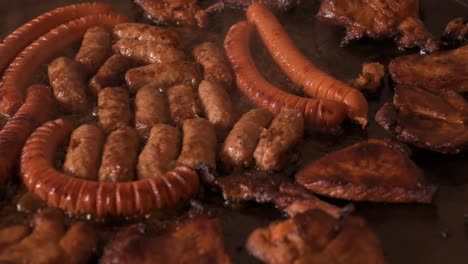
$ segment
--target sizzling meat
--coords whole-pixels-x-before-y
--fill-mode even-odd
[[[439,43],[426,29],[423,24],[419,19],[419,0],[403,0],[399,1],[393,0],[324,0],[317,15],[320,20],[327,23],[346,26],[346,35],[341,44],[347,44],[353,40],[360,39],[367,36],[376,39],[382,39],[395,37],[397,43],[400,48],[420,47],[422,51],[433,52],[438,50]]]
[[[467,45],[454,50],[441,52],[436,54],[426,55],[420,55],[416,54],[404,56],[392,60],[389,66],[389,71],[392,78],[397,84],[409,84],[419,86],[431,90],[449,89],[460,92],[468,91],[468,45]]]
[[[449,22],[446,27],[443,34],[443,38],[446,40],[451,41],[462,44],[463,45],[467,45],[468,43],[468,19],[463,17],[459,17]]]
[[[413,163],[404,149],[395,143],[377,139],[371,139],[328,154],[321,158],[311,163],[296,174],[296,181],[303,186],[315,193],[331,197],[356,201],[389,202],[416,202],[427,203],[431,201],[436,189],[427,184],[422,170]]]
[[[380,86],[385,73],[385,68],[383,64],[377,63],[363,63],[362,68],[362,73],[355,79],[348,82],[348,84],[354,88],[362,91],[364,90],[373,93],[377,91]]]
[[[228,255],[224,246],[222,230],[220,222],[216,219],[209,218],[205,216],[199,216],[170,226],[165,234],[154,237],[144,234],[145,230],[143,226],[137,225],[131,227],[119,233],[111,244],[108,245],[101,260],[102,264],[120,263],[121,264],[127,263],[138,264],[148,263],[155,264],[161,263],[168,264],[186,264],[190,263],[197,264],[209,264],[213,263],[224,264],[232,263]]]
[[[249,237],[247,243],[247,248],[250,253],[265,263],[270,264],[281,264],[288,263],[301,264],[310,263],[357,264],[366,263],[381,264],[385,263],[382,247],[378,238],[367,226],[366,222],[362,218],[353,216],[346,217],[338,220],[320,210],[310,210],[304,213],[299,214],[290,219],[284,221],[272,223],[268,227],[256,229]]]
[[[259,2],[267,6],[269,9],[277,11],[287,11],[292,8],[298,5],[300,5],[301,1],[302,0],[224,0],[224,4],[228,7],[238,9],[245,9],[251,4],[257,2]]]

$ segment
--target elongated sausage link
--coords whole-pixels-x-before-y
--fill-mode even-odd
[[[112,53],[111,46],[111,34],[109,30],[102,27],[96,26],[97,27],[92,27],[87,30],[84,36],[81,47],[76,55],[75,59],[78,63],[82,65],[88,75],[93,75]]]
[[[196,46],[193,50],[193,56],[196,62],[200,63],[204,69],[204,79],[209,81],[218,82],[224,85],[228,88],[232,86],[234,79],[230,68],[224,54],[222,48],[211,42],[205,42]]]
[[[64,57],[60,57],[51,62],[48,67],[48,74],[50,83],[53,88],[54,94],[59,104],[65,111],[73,113],[80,113],[86,111],[87,107],[86,88],[85,77],[79,64],[68,58]]]
[[[166,124],[157,124],[152,129],[147,143],[139,156],[137,167],[138,178],[141,179],[155,177],[159,177],[171,169],[172,166],[175,166],[175,162],[180,152],[181,144],[181,134],[177,128]]]
[[[119,86],[124,82],[124,76],[126,71],[131,68],[132,64],[131,60],[119,54],[113,55],[101,66],[96,74],[89,82],[88,87],[89,87],[89,91],[92,95],[97,96],[100,91],[106,87]]]
[[[124,127],[116,130],[109,135],[105,142],[101,165],[99,169],[99,181],[110,182],[132,181],[135,177],[135,169],[139,146],[139,138],[135,130],[130,127]]]
[[[113,30],[114,35],[118,38],[136,39],[142,41],[154,41],[152,42],[168,45],[177,47],[180,43],[179,36],[174,32],[168,29],[151,25],[138,23],[122,23],[115,26]]]
[[[163,64],[181,61],[185,60],[185,56],[184,52],[172,46],[166,45],[151,41],[142,41],[134,39],[121,39],[112,46],[113,50],[139,63],[144,64],[158,63]]]
[[[124,88],[120,87],[107,87],[101,91],[98,95],[98,113],[99,125],[107,134],[119,128],[131,125],[132,114],[131,112],[130,99],[128,93]]]
[[[199,86],[198,92],[201,104],[203,108],[206,117],[215,127],[219,136],[225,132],[232,127],[234,121],[233,112],[233,108],[231,99],[229,95],[219,83],[207,81],[202,81]]]
[[[238,88],[256,105],[267,109],[274,113],[278,113],[283,108],[287,108],[296,109],[303,112],[306,122],[307,127],[313,130],[325,130],[337,128],[346,117],[346,106],[340,103],[328,100],[304,98],[287,93],[267,82],[260,73],[256,67],[250,52],[250,39],[254,27],[247,22],[241,21],[231,27],[226,37],[224,42],[226,53],[235,73]]]
[[[135,99],[135,127],[141,137],[147,138],[153,126],[160,123],[168,123],[170,116],[169,108],[166,96],[154,87],[147,85],[138,90]]]
[[[361,92],[336,79],[321,71],[314,65],[302,54],[274,15],[267,7],[260,3],[253,3],[247,10],[247,17],[248,21],[255,25],[260,36],[273,59],[293,82],[302,88],[306,94],[316,98],[330,100],[345,104],[348,108],[348,116],[363,126],[367,126],[368,104]]]
[[[101,26],[107,28],[111,28],[115,25],[127,21],[126,17],[114,15],[94,15],[80,18],[59,26],[36,40],[21,52],[6,70],[0,85],[0,113],[9,116],[13,115],[21,105],[23,101],[23,94],[26,87],[30,84],[33,74],[38,70],[40,66],[53,58],[67,47],[79,40],[90,26]]]
[[[35,128],[47,120],[51,119],[55,110],[55,101],[50,87],[39,85],[34,85],[27,89],[25,102],[18,111],[6,124],[0,132],[0,186],[13,174],[13,170],[17,163],[21,150],[29,135]]]
[[[189,85],[181,84],[169,88],[167,93],[171,115],[173,121],[176,126],[182,127],[184,120],[191,119],[198,117],[200,112],[199,108],[196,94],[193,88]]]
[[[225,141],[221,153],[221,160],[225,166],[230,168],[243,167],[250,167],[253,163],[253,154],[259,139],[261,131],[267,127],[273,118],[273,115],[268,110],[261,108],[257,108],[245,113],[234,126]]]
[[[98,127],[91,125],[82,125],[73,131],[67,151],[65,161],[63,167],[65,173],[84,179],[91,180],[98,180],[98,172],[100,164],[102,147],[104,143],[104,134]]]

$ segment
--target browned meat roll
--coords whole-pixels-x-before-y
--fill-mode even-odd
[[[108,59],[106,61],[99,69],[98,71],[90,81],[88,85],[90,93],[96,96],[100,91],[106,87],[111,87],[121,85],[124,81],[124,77],[125,73],[132,65],[131,60],[119,54],[115,54]]]
[[[162,44],[174,46],[179,46],[179,39],[178,35],[174,32],[165,28],[138,23],[122,23],[115,26],[113,32],[114,35],[119,38],[136,39],[142,41],[151,41]]]
[[[180,61],[182,61],[186,58],[184,52],[172,46],[166,45],[151,41],[142,41],[134,39],[121,39],[111,47],[114,51],[119,53],[126,57],[130,58],[135,61],[142,64],[160,63],[162,64]]]
[[[102,27],[96,26],[88,29],[85,34],[83,39],[82,44],[80,49],[76,55],[75,59],[78,63],[82,65],[85,70],[88,74],[94,74],[99,68],[106,60],[111,54],[111,36],[110,32],[106,29]]]
[[[193,56],[196,62],[200,63],[204,69],[204,79],[208,81],[218,82],[228,87],[232,86],[234,78],[225,56],[222,48],[211,42],[205,42],[196,46],[193,50]]]
[[[222,134],[232,127],[234,121],[234,117],[233,108],[230,96],[223,88],[219,83],[212,82],[208,81],[201,81],[198,91],[199,98],[206,117],[215,127],[218,133],[217,135]]]
[[[169,108],[167,101],[166,96],[159,91],[154,87],[148,85],[138,90],[135,99],[135,127],[137,130],[141,137],[148,137],[149,133],[153,126],[159,123],[167,123],[170,117]]]
[[[115,130],[126,126],[131,125],[131,116],[130,99],[128,93],[124,88],[120,87],[107,87],[101,91],[98,95],[98,112],[99,124],[103,130],[107,133],[109,133]]]
[[[192,119],[198,117],[200,112],[199,108],[196,94],[194,90],[191,86],[185,84],[181,84],[172,87],[168,89],[167,93],[171,115],[173,121],[178,127],[182,127],[184,120],[188,119]]]

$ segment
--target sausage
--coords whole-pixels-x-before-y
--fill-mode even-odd
[[[86,124],[79,127],[73,131],[67,151],[63,168],[65,173],[84,179],[91,180],[97,180],[102,148],[104,141],[104,134],[98,127]]]
[[[185,84],[181,84],[172,87],[168,89],[167,93],[169,105],[171,116],[173,121],[176,126],[181,127],[186,119],[192,119],[198,117],[200,112],[197,99],[196,94],[194,90],[191,86]]]
[[[119,39],[112,47],[113,50],[141,64],[161,63],[162,64],[181,61],[185,60],[185,56],[184,52],[172,46],[166,45],[151,41],[142,41],[134,39]]]
[[[98,219],[106,218],[110,216],[119,217],[131,217],[144,215],[158,209],[170,208],[193,197],[199,190],[200,183],[197,173],[193,170],[184,166],[179,166],[160,177],[155,177],[138,181],[114,183],[90,181],[68,176],[56,169],[54,165],[56,152],[58,148],[68,137],[71,131],[70,123],[62,119],[57,119],[46,123],[33,132],[23,148],[23,154],[21,158],[21,173],[22,181],[30,191],[46,202],[49,206],[58,207],[76,216],[85,216],[90,215]]]
[[[149,85],[141,88],[138,91],[135,98],[135,127],[140,136],[144,138],[147,138],[153,126],[159,123],[168,123],[170,115],[169,111],[169,107],[167,101],[166,96],[159,91],[155,88]]]
[[[223,88],[219,83],[212,82],[208,81],[202,81],[199,86],[198,93],[202,107],[204,111],[206,117],[214,126],[219,136],[228,130],[232,127],[234,121],[232,101],[228,93]]]
[[[112,27],[117,24],[127,21],[126,17],[114,15],[94,15],[80,18],[61,25],[39,38],[21,52],[13,61],[5,72],[0,85],[0,114],[12,116],[22,104],[24,90],[31,81],[32,76],[42,65],[55,57],[68,47],[80,39],[89,27],[98,25],[107,28]]]
[[[347,114],[345,105],[329,100],[304,98],[287,93],[267,82],[260,73],[256,67],[251,55],[249,46],[251,35],[254,27],[245,21],[241,21],[231,27],[227,34],[224,42],[226,53],[234,71],[238,88],[255,104],[260,107],[263,107],[274,113],[278,113],[283,108],[289,108],[296,109],[302,112],[305,118],[307,127],[312,130],[332,130],[338,128],[341,122],[345,119]]]
[[[196,62],[202,65],[204,69],[204,79],[209,81],[221,83],[226,87],[231,87],[233,83],[234,78],[232,74],[231,70],[225,57],[223,50],[215,44],[211,42],[205,42],[196,46],[193,50],[193,56]]]
[[[257,108],[245,113],[234,126],[230,133],[228,135],[223,145],[221,152],[221,160],[226,167],[231,168],[244,167],[246,168],[252,166],[254,159],[253,154],[258,142],[262,130],[268,126],[273,118],[273,115],[268,110],[261,108]]]
[[[196,87],[201,82],[200,71],[197,64],[192,62],[172,62],[174,63],[160,64],[151,64],[149,65],[131,69],[126,73],[125,78],[130,91],[135,92],[144,85],[152,84],[151,85],[160,89],[164,89],[170,86],[183,83]]]
[[[110,57],[99,69],[97,73],[93,76],[89,82],[88,86],[88,90],[92,95],[97,96],[98,94],[103,88],[121,85],[124,81],[124,77],[125,73],[128,69],[132,67],[132,63],[131,60],[119,54],[115,54]]]
[[[147,143],[139,156],[137,167],[138,178],[141,179],[161,176],[171,169],[171,167],[175,166],[175,162],[179,154],[181,145],[181,135],[178,129],[172,126],[164,124],[157,124],[152,129]]]
[[[314,65],[301,53],[287,33],[273,14],[269,11],[267,7],[260,3],[253,3],[247,10],[247,18],[250,23],[254,24],[262,40],[272,57],[289,79],[303,89],[305,93],[315,98],[331,100],[345,104],[348,109],[348,116],[363,126],[367,126],[368,104],[365,98],[361,92],[334,78],[323,72]]]
[[[69,58],[63,57],[59,57],[51,62],[48,67],[48,71],[49,81],[53,89],[56,98],[61,108],[68,112],[75,113],[81,113],[86,111],[87,107],[86,88],[85,77],[79,64]]]
[[[50,87],[39,85],[34,85],[27,89],[25,102],[14,116],[8,121],[0,132],[0,187],[14,174],[13,171],[18,161],[22,148],[28,137],[33,130],[44,122],[52,118],[55,110],[55,100]]]
[[[302,113],[296,110],[286,109],[282,109],[278,115],[273,120],[269,128],[261,133],[259,142],[254,152],[254,156],[257,167],[263,170],[281,170],[286,166],[288,162],[293,161],[296,157],[292,152],[302,139],[304,132],[304,119]]]
[[[132,181],[135,177],[135,169],[139,147],[139,138],[135,130],[130,127],[123,127],[111,132],[105,142],[101,165],[99,169],[99,181],[104,182],[115,182]]]
[[[88,29],[85,34],[83,39],[82,44],[75,58],[76,62],[82,65],[86,72],[90,75],[94,74],[112,53],[111,46],[111,35],[110,31],[100,26],[96,26]]]
[[[98,95],[98,121],[100,126],[104,131],[105,133],[109,133],[119,128],[131,125],[131,112],[130,99],[128,93],[124,88],[120,87],[107,87],[101,91]]]
[[[178,46],[180,42],[179,37],[176,33],[168,29],[151,25],[139,23],[122,23],[115,26],[113,30],[113,34],[118,38],[136,39],[142,41],[151,41],[153,42],[176,47]]]
[[[214,170],[216,167],[216,134],[213,125],[205,119],[201,118],[197,118],[193,119],[184,120],[183,129],[183,144],[181,153],[178,158],[178,163],[194,169],[207,168]]]

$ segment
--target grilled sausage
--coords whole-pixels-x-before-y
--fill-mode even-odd
[[[181,135],[178,129],[172,126],[164,124],[157,124],[152,129],[147,143],[138,158],[137,171],[139,179],[155,177],[160,177],[175,166],[175,162],[180,151],[181,143]]]
[[[110,31],[102,27],[96,26],[97,27],[92,27],[87,30],[84,36],[81,47],[75,57],[75,61],[82,65],[86,72],[90,75],[94,74],[99,68],[106,60],[111,54],[111,36]]]
[[[208,81],[202,81],[199,86],[198,92],[200,100],[202,106],[207,119],[214,125],[217,131],[218,135],[222,134],[232,127],[234,121],[233,112],[233,108],[230,96],[223,88],[219,83],[212,82]]]
[[[160,63],[162,64],[181,61],[185,60],[185,56],[184,52],[172,46],[166,45],[151,41],[142,41],[134,39],[121,39],[111,47],[112,49],[126,57],[130,58],[135,61],[142,64]]]
[[[165,28],[138,23],[123,23],[115,26],[113,32],[113,33],[117,38],[121,38],[134,39],[142,41],[151,41],[157,43],[178,47],[179,43],[179,38],[176,33]]]
[[[196,118],[194,119],[189,119],[184,121],[183,128],[183,142],[181,154],[178,158],[178,163],[195,169],[203,168],[216,169],[216,134],[213,125],[205,119],[201,118]]]
[[[188,84],[195,88],[201,80],[199,68],[197,64],[192,62],[172,62],[174,63],[160,64],[152,64],[145,66],[131,69],[127,72],[125,77],[127,84],[132,92],[136,92],[142,86],[150,84],[160,89],[164,89],[170,86],[182,83]]]
[[[295,158],[292,154],[292,151],[302,139],[304,131],[304,119],[302,114],[296,110],[286,109],[282,109],[278,115],[273,120],[269,128],[261,133],[259,141],[254,153],[254,157],[258,168],[265,170],[281,170],[287,163]]]
[[[250,167],[253,163],[253,154],[259,139],[261,131],[268,126],[273,118],[273,115],[268,110],[261,108],[257,108],[245,113],[234,126],[225,141],[221,153],[221,160],[225,166],[230,168],[234,167]]]
[[[60,105],[65,111],[73,113],[78,113],[86,111],[87,107],[86,90],[86,86],[84,74],[81,69],[80,65],[68,58],[64,57],[60,57],[51,62],[48,67],[49,80],[54,92],[56,98]]]
[[[139,138],[135,130],[130,127],[123,127],[116,130],[109,135],[105,143],[102,158],[102,162],[99,171],[99,181],[112,182],[132,181],[135,177],[135,169],[139,146]]]
[[[205,42],[200,44],[193,49],[193,56],[196,62],[200,63],[204,69],[204,79],[210,81],[217,82],[222,84],[226,87],[231,87],[233,83],[234,78],[232,74],[231,70],[225,57],[223,50],[215,44],[211,42]]]
[[[126,126],[131,125],[131,116],[130,99],[128,93],[124,88],[120,87],[107,87],[101,91],[98,95],[98,113],[99,125],[107,134],[115,130]]]
[[[97,96],[100,91],[106,87],[109,87],[121,85],[124,81],[124,77],[125,73],[132,65],[131,60],[119,54],[115,54],[110,57],[99,69],[95,76],[90,80],[88,85],[89,91],[92,95]]]
[[[97,180],[102,148],[104,141],[104,135],[98,127],[91,125],[82,125],[73,131],[67,151],[65,161],[63,166],[64,172],[79,178],[90,180]]]
[[[196,94],[194,90],[191,86],[185,84],[181,84],[169,88],[167,93],[172,120],[176,126],[181,127],[186,119],[192,119],[198,117],[200,112],[197,99]]]
[[[141,88],[138,91],[135,98],[135,127],[137,131],[141,137],[147,138],[153,126],[159,123],[165,123],[169,122],[170,113],[169,112],[169,107],[167,101],[166,96],[159,91],[155,88],[149,85]]]

